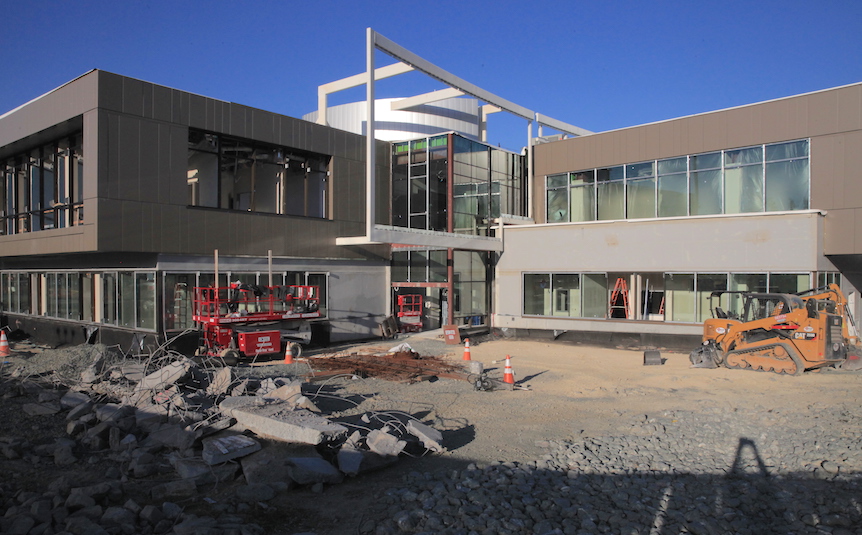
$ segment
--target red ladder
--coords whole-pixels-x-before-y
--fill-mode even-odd
[[[618,278],[612,291],[609,303],[608,318],[623,317],[629,320],[628,297],[628,290],[626,280],[623,278]],[[623,310],[623,316],[614,316],[614,310]],[[622,304],[619,304],[621,300]]]

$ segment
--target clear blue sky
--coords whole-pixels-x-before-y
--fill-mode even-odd
[[[88,71],[97,68],[204,95],[298,117],[316,108],[316,86],[365,70],[365,27],[370,27],[404,47],[488,91],[549,116],[592,130],[602,131],[787,96],[862,81],[862,4],[859,0],[671,1],[447,1],[418,2],[321,0],[317,1],[78,1],[0,0],[1,114]],[[419,74],[410,74],[378,84],[378,96],[404,96],[443,87]],[[517,150],[526,142],[526,122],[497,116],[492,121],[490,141]],[[364,98],[362,89],[333,98],[335,104]],[[378,66],[391,62],[378,52]]]

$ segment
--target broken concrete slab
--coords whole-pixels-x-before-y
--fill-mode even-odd
[[[144,408],[154,405],[152,391],[145,391],[131,392],[121,397],[121,403],[124,405],[139,408]]]
[[[190,430],[194,431],[197,438],[203,438],[229,428],[236,423],[235,419],[229,417],[227,418],[220,418],[216,420],[203,420],[192,425]]]
[[[292,484],[287,459],[304,458],[321,458],[313,446],[303,444],[281,443],[268,444],[262,450],[240,459],[243,474],[247,483],[252,484],[264,483],[272,485],[277,484]]]
[[[72,408],[66,417],[66,421],[73,421],[78,419],[92,412],[94,405],[92,401],[87,401],[76,406]]]
[[[296,408],[306,409],[310,411],[318,413],[322,411],[309,399],[305,396],[299,396],[294,402]]]
[[[321,458],[290,458],[286,460],[289,477],[296,483],[300,485],[307,485],[317,483],[324,483],[335,484],[340,483],[343,479],[343,475],[329,462]]]
[[[186,376],[194,363],[188,359],[183,359],[171,363],[151,373],[142,379],[135,387],[135,391],[155,389],[163,389],[171,385],[176,383]]]
[[[233,369],[229,367],[224,367],[217,371],[211,380],[209,385],[206,390],[207,394],[213,396],[218,396],[226,394],[234,380],[234,376]]]
[[[286,401],[294,401],[302,395],[302,381],[298,380],[294,380],[280,386],[272,390],[260,394],[267,398],[278,399]],[[259,389],[259,393],[264,387],[263,386]]]
[[[146,375],[146,367],[144,364],[132,363],[126,363],[121,366],[120,371],[123,377],[129,381],[140,382]]]
[[[411,419],[407,425],[407,432],[416,437],[420,440],[425,448],[434,452],[444,452],[445,450],[442,444],[443,437],[441,432],[427,425]]]
[[[150,433],[142,443],[143,447],[152,446],[162,446],[174,448],[181,450],[191,447],[196,438],[193,432],[178,424],[165,424]]]
[[[380,455],[387,456],[398,456],[404,449],[406,445],[406,441],[400,440],[398,438],[383,430],[373,430],[366,436],[366,444],[371,451]]]
[[[89,402],[92,400],[86,393],[69,390],[60,398],[60,403],[63,408],[71,409],[83,403]]]
[[[240,381],[237,385],[230,390],[230,396],[242,396],[246,394],[249,388],[249,379],[245,378]]]
[[[285,402],[267,402],[258,397],[246,396],[225,399],[219,406],[223,414],[235,418],[238,424],[258,435],[270,437],[281,440],[315,445],[330,441],[335,441],[347,434],[347,428],[303,409],[293,410],[292,404]]]
[[[96,405],[94,411],[98,420],[101,422],[110,421],[117,421],[131,414],[132,407],[111,403]]]
[[[217,466],[213,466],[199,459],[190,458],[188,459],[177,459],[172,463],[179,476],[184,479],[189,479],[194,480],[197,485],[211,484],[229,480],[235,477],[241,465],[234,463],[225,463]]]
[[[162,423],[167,421],[168,409],[162,406],[156,405],[152,405],[144,408],[138,408],[135,413],[135,425],[145,431],[150,432],[156,430]]]
[[[26,403],[22,406],[22,410],[29,416],[40,416],[57,414],[61,409],[59,402],[47,402],[45,403]]]
[[[96,382],[99,378],[101,374],[99,370],[94,366],[90,366],[81,372],[81,384],[91,384]]]
[[[344,445],[339,451],[337,455],[338,468],[342,472],[350,476],[355,476],[359,474],[376,470],[389,466],[398,462],[398,457],[380,455],[369,451],[357,449],[348,445]]]
[[[251,438],[244,435],[228,435],[230,436],[212,437],[203,440],[203,451],[202,456],[204,461],[210,465],[214,465],[245,456],[260,450],[261,446],[259,442]]]

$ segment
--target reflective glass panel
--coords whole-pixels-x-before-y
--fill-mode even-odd
[[[597,220],[625,219],[625,186],[623,181],[615,181],[613,182],[599,183],[597,187]]]
[[[665,315],[670,321],[685,322],[693,322],[697,321],[695,291],[694,293],[694,274],[665,274]]]
[[[754,148],[731,150],[724,151],[725,158],[724,159],[725,167],[758,163],[762,162],[763,158],[763,151],[762,147],[752,147]]]
[[[549,223],[560,222],[569,222],[568,211],[568,193],[566,189],[559,189],[557,190],[551,190],[547,191],[547,205],[548,214],[547,218]]]
[[[658,160],[657,165],[659,174],[670,174],[682,172],[687,172],[687,157],[679,157],[675,158],[662,160]]]
[[[653,218],[656,214],[656,178],[648,178],[629,181],[627,184],[627,218],[631,219],[638,218]]]
[[[524,274],[524,292],[523,297],[524,315],[550,315],[551,307],[551,303],[550,274]]]
[[[769,292],[780,293],[795,293],[802,292],[811,288],[810,274],[786,274],[772,273],[769,277]]]
[[[721,152],[715,152],[711,153],[708,153],[691,156],[690,161],[690,168],[692,171],[697,170],[720,168],[721,166]]]
[[[582,281],[582,289],[583,311],[582,317],[591,318],[605,318],[607,314],[609,297],[607,283],[607,277],[605,273],[599,274],[584,274]]]
[[[809,142],[806,140],[776,144],[766,146],[766,157],[767,161],[771,161],[795,158],[806,157],[809,155]]]
[[[801,210],[809,209],[809,161],[805,159],[766,163],[766,211]]]
[[[721,170],[717,170],[692,172],[690,180],[690,211],[691,215],[701,215],[718,214],[722,212]]]
[[[643,162],[645,163],[629,164],[625,166],[625,175],[627,179],[632,179],[636,178],[649,177],[654,175],[654,162]]]
[[[592,221],[596,219],[596,213],[595,190],[592,184],[584,186],[571,188],[570,192],[571,200],[570,205],[572,222]]]
[[[553,294],[552,307],[552,315],[556,316],[579,317],[581,308],[580,301],[580,274],[554,274],[552,280],[552,290]]]
[[[763,211],[763,170],[761,164],[757,164],[725,169],[725,208],[724,213],[736,213],[759,212]]]

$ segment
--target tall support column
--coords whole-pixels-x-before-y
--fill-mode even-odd
[[[375,174],[376,162],[374,118],[375,112],[374,64],[375,44],[375,33],[371,28],[367,28],[366,89],[366,169],[366,236],[370,241],[375,218]]]
[[[447,202],[447,232],[451,233],[454,232],[454,153],[454,134],[450,133],[447,136],[447,192],[446,196]],[[448,301],[446,325],[454,325],[454,249],[448,247],[447,252],[447,303]]]
[[[534,185],[533,166],[533,150],[532,143],[533,121],[528,119],[527,130],[527,189],[526,193],[527,207],[527,217],[534,218],[533,198],[534,194],[533,189]]]

